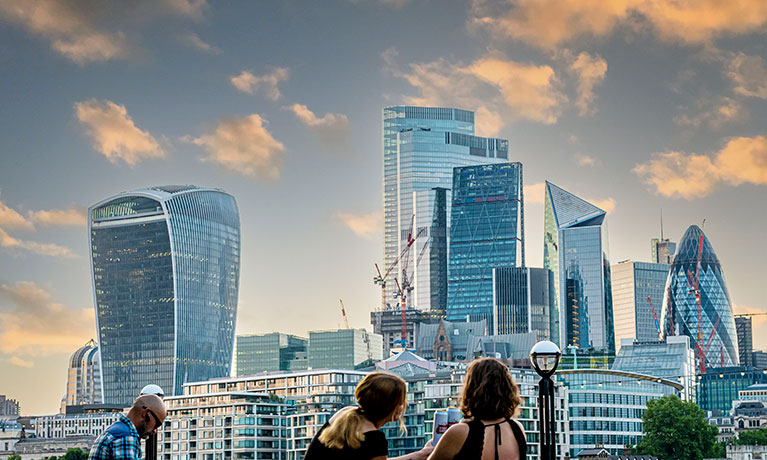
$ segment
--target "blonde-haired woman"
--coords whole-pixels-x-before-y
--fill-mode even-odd
[[[404,430],[402,420],[407,404],[406,399],[407,385],[403,379],[395,375],[382,372],[374,372],[366,376],[356,387],[355,394],[359,407],[351,406],[341,409],[323,426],[310,443],[305,456],[305,460],[318,460],[327,459],[384,460],[388,458],[388,443],[383,432],[378,430],[386,423],[399,420]],[[396,459],[425,460],[434,448],[429,444],[420,451],[403,456]]]

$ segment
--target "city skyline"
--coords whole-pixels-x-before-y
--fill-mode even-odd
[[[76,2],[43,0],[0,3],[0,89],[6,109],[0,119],[0,373],[14,376],[0,391],[21,402],[24,413],[55,413],[65,388],[68,356],[96,335],[85,211],[96,199],[148,186],[188,184],[225,189],[238,200],[242,222],[242,268],[237,333],[281,332],[295,334],[343,325],[337,298],[343,298],[352,327],[369,327],[369,311],[380,304],[380,288],[370,281],[383,251],[381,109],[398,104],[462,108],[477,112],[477,135],[509,139],[509,159],[525,165],[527,267],[542,267],[544,180],[548,180],[608,211],[611,264],[627,259],[650,262],[649,240],[660,236],[659,210],[663,208],[664,236],[678,243],[687,227],[706,219],[706,234],[715,242],[736,314],[766,310],[760,284],[767,276],[763,238],[767,215],[763,202],[767,173],[759,160],[767,155],[764,18],[766,6],[757,0],[727,6],[704,0],[693,5],[662,1],[668,10],[631,2],[612,9],[607,1],[587,11],[578,1],[559,8],[543,1],[535,12],[531,3],[479,2],[380,1],[282,2],[277,5],[241,4],[218,8],[205,1],[136,2],[136,9],[108,3],[88,12]],[[754,316],[754,349],[767,348],[767,318]]]

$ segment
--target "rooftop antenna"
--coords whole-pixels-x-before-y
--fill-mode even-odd
[[[663,223],[662,216],[662,207],[660,210],[660,220],[661,236],[661,241],[664,241]]]

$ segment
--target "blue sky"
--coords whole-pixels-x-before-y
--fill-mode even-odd
[[[0,392],[21,400],[24,413],[54,413],[65,388],[66,358],[95,334],[84,208],[120,191],[160,184],[192,184],[222,188],[236,196],[241,212],[243,254],[238,333],[278,331],[297,333],[342,325],[338,297],[343,298],[353,327],[369,327],[369,314],[381,297],[372,282],[373,263],[381,259],[381,108],[402,103],[454,106],[477,111],[478,133],[510,139],[511,159],[525,164],[528,264],[542,264],[542,182],[546,179],[608,210],[611,261],[649,259],[649,239],[658,236],[661,207],[667,236],[678,241],[686,228],[707,218],[705,229],[723,265],[736,313],[767,309],[761,285],[767,277],[765,239],[767,183],[767,5],[759,0],[724,5],[712,0],[669,1],[437,0],[241,2],[223,5],[199,0],[111,2],[52,0],[13,0],[0,3],[0,274]],[[766,348],[767,321],[757,319],[754,346]]]

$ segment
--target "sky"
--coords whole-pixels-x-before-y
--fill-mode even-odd
[[[448,106],[476,111],[477,134],[509,139],[511,160],[524,163],[528,266],[542,266],[543,183],[546,179],[608,211],[610,261],[650,261],[650,239],[659,236],[661,209],[665,236],[678,242],[687,227],[706,220],[705,230],[723,266],[735,313],[766,311],[767,251],[767,2],[702,0],[346,0],[213,3],[205,0],[135,0],[127,3],[90,0],[7,0],[0,3],[0,392],[20,401],[23,414],[54,414],[65,391],[67,361],[72,352],[96,335],[85,212],[90,205],[121,192],[153,185],[188,184],[222,188],[237,198],[242,225],[242,259],[237,333],[280,332],[299,334],[342,326],[339,298],[343,299],[351,326],[370,328],[370,313],[380,302],[380,288],[373,284],[374,264],[382,259],[382,107],[402,104]],[[767,317],[754,317],[754,347],[767,349]]]

